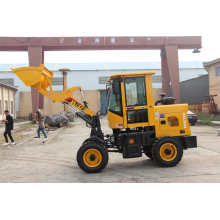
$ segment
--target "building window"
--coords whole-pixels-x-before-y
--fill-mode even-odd
[[[99,77],[99,84],[106,84],[108,79],[111,77]]]
[[[11,114],[13,114],[13,101],[11,101]]]
[[[53,78],[51,82],[51,85],[63,85],[63,77],[59,77],[61,78]]]
[[[5,83],[9,85],[14,85],[14,79],[12,78],[8,78],[6,79],[0,79],[0,83],[1,82]]]
[[[9,110],[8,107],[8,101],[5,101],[5,109],[3,110]]]
[[[216,66],[218,67],[215,67],[215,77],[216,77],[220,76],[220,66]]]
[[[0,99],[0,114],[2,114],[2,104]]]
[[[152,76],[152,83],[162,83],[162,76],[160,75],[156,76],[158,75],[154,76]]]

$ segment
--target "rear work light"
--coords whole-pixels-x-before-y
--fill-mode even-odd
[[[134,139],[129,139],[129,144],[134,144]]]

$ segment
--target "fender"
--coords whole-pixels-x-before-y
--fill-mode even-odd
[[[83,144],[87,142],[92,141],[98,142],[104,145],[105,147],[105,142],[101,139],[95,136],[94,136],[87,138],[83,143]]]

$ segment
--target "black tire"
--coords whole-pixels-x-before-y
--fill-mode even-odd
[[[97,142],[91,141],[83,144],[79,149],[77,155],[77,162],[80,168],[84,171],[88,173],[96,173],[100,172],[105,168],[108,163],[108,158],[109,160],[107,148],[101,144]]]
[[[32,113],[30,113],[29,116],[29,121],[32,121]]]
[[[144,146],[143,148],[144,152],[145,155],[151,159],[154,159],[151,151],[151,147],[147,146],[149,147]]]
[[[183,154],[183,147],[182,145],[177,139],[173,137],[166,136],[161,138],[160,138],[155,141],[152,147],[151,153],[152,153],[154,159],[160,166],[165,167],[171,167],[175,166],[181,161]]]
[[[196,123],[191,123],[191,126],[194,126],[195,124]]]

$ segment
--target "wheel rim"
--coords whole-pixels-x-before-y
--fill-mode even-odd
[[[83,160],[85,164],[89,167],[96,167],[100,164],[102,160],[102,156],[100,152],[96,149],[90,149],[86,151],[83,156]]]
[[[160,149],[160,155],[163,160],[167,161],[171,161],[175,159],[177,155],[177,149],[175,145],[171,143],[166,143],[162,145]]]

